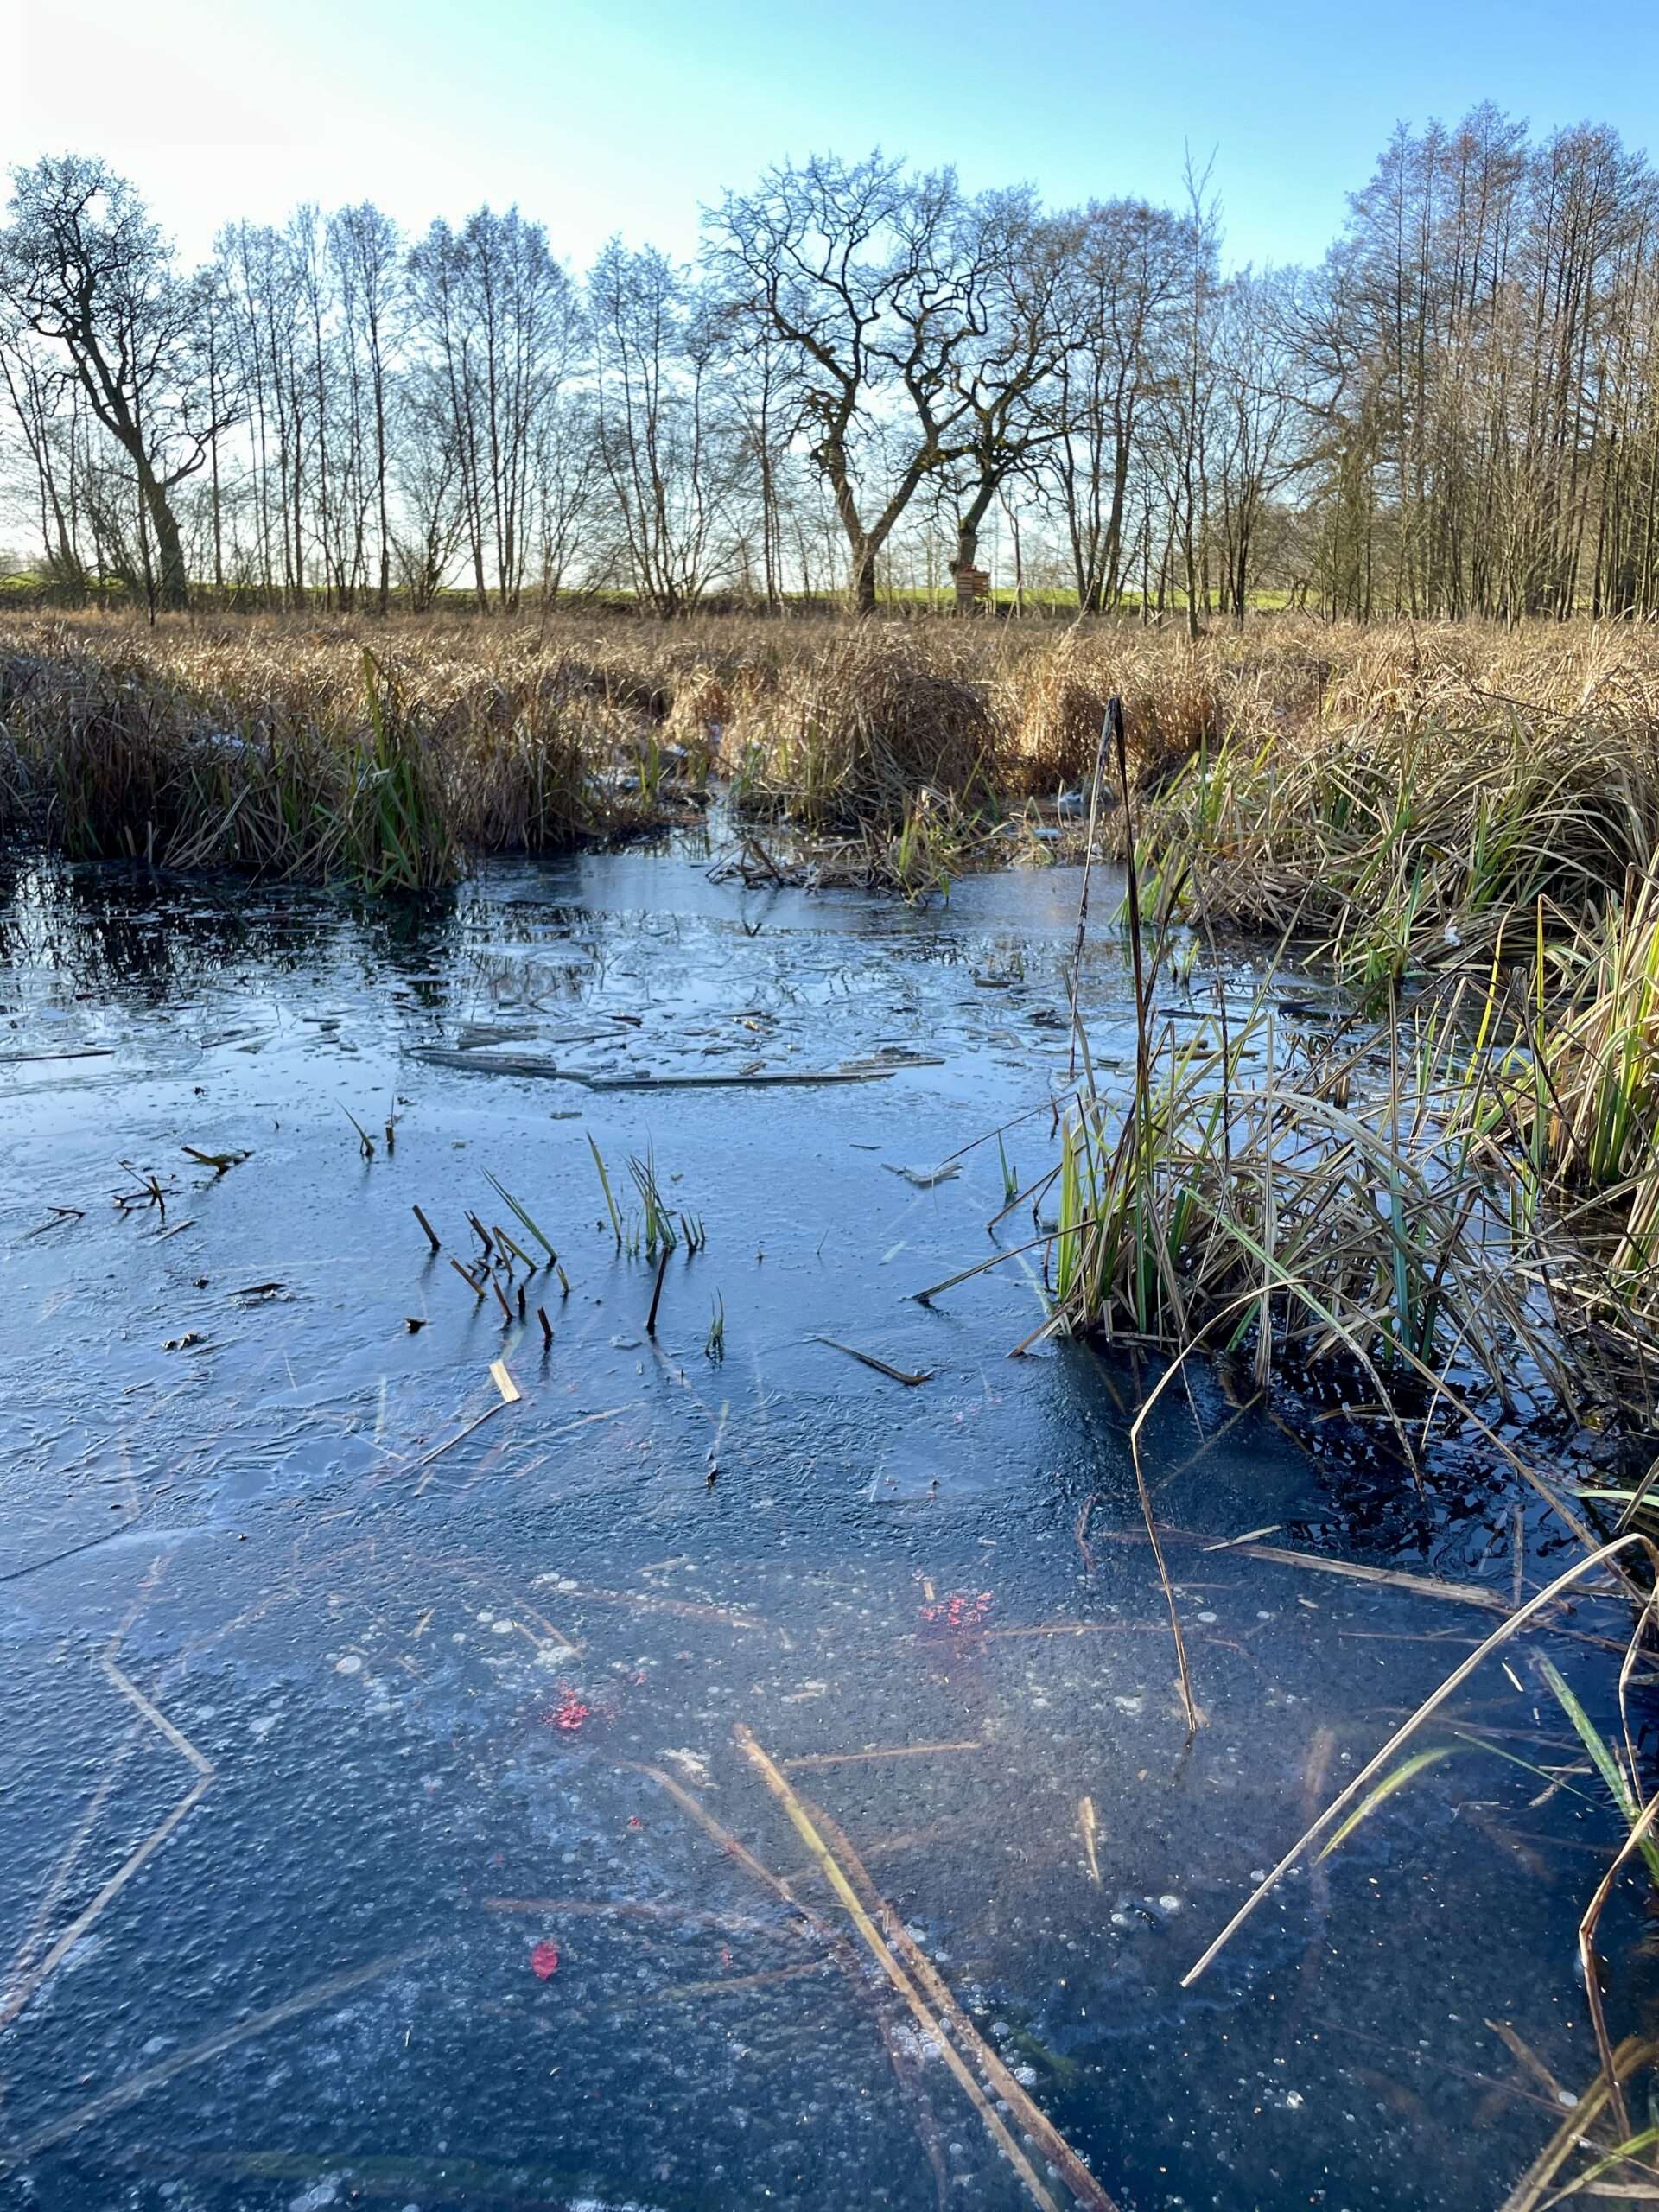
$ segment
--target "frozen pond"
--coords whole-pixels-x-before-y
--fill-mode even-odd
[[[1064,2169],[993,2083],[985,2117],[872,1949],[756,1756],[868,1879],[868,1920],[924,1996],[931,1974],[1121,2206],[1496,2207],[1560,2118],[1559,2101],[1493,2023],[1574,2089],[1595,2072],[1573,1945],[1618,1823],[1533,1662],[1547,1649],[1592,1701],[1606,1695],[1618,1608],[1592,1602],[1477,1677],[1426,1741],[1450,1748],[1326,1862],[1287,1881],[1191,1991],[1179,1978],[1281,1851],[1495,1619],[1480,1607],[1209,1546],[1268,1528],[1270,1544],[1474,1586],[1506,1604],[1570,1560],[1497,1472],[1463,1466],[1427,1493],[1315,1459],[1198,1371],[1156,1427],[1153,1471],[1205,1725],[1189,1744],[1124,1436],[1145,1379],[1071,1344],[1006,1357],[1041,1319],[1035,1249],[923,1306],[910,1294],[989,1255],[1004,1175],[990,1130],[1025,1180],[1052,1158],[1047,1100],[1064,1086],[1076,878],[1065,870],[972,880],[944,908],[711,885],[696,855],[630,853],[489,874],[442,906],[369,911],[322,894],[17,864],[0,881],[1,1389],[0,1633],[9,1694],[0,1752],[0,2202],[63,2212],[321,2212],[321,2207],[997,2207],[1076,2201]],[[1083,992],[1102,1081],[1133,1064],[1132,988],[1116,940],[1099,931]],[[560,1263],[475,1295],[473,1213],[544,1259],[499,1184],[556,1246]],[[1621,2014],[1644,1994],[1636,1885],[1604,1923]],[[630,1158],[690,1227],[657,1282]],[[507,1054],[574,1071],[572,1082],[466,1065]],[[751,1084],[753,1075],[835,1073],[836,1084]],[[619,1250],[592,1146],[625,1222]]]

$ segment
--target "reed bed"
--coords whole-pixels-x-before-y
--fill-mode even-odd
[[[1554,932],[1572,931],[1615,901],[1631,871],[1646,872],[1659,855],[1659,656],[1649,639],[1586,629],[1574,645],[1556,636],[1495,648],[1480,635],[1446,631],[1392,659],[1382,639],[1364,639],[1347,662],[1324,666],[1314,715],[1280,709],[1275,728],[1237,721],[1215,748],[1201,745],[1157,798],[1144,824],[1168,895],[1213,926],[1319,936],[1342,973],[1373,998],[1410,976],[1491,952],[1542,903]]]
[[[727,750],[741,804],[774,807],[812,825],[856,830],[867,823],[900,821],[919,791],[946,793],[960,803],[994,805],[1000,797],[999,734],[988,692],[969,662],[972,642],[959,632],[918,652],[906,628],[877,625],[832,633],[822,645],[782,664],[766,690],[751,685],[727,734]]]
[[[1192,1351],[1249,1356],[1259,1389],[1281,1379],[1391,1424],[1408,1459],[1417,1458],[1405,1424],[1421,1413],[1424,1442],[1437,1416],[1565,1411],[1650,1436],[1659,1376],[1659,863],[1609,891],[1587,864],[1493,899],[1497,929],[1484,969],[1463,965],[1408,991],[1395,970],[1332,1002],[1318,1021],[1280,1014],[1276,973],[1246,1010],[1230,1007],[1218,974],[1213,1012],[1196,1003],[1169,972],[1177,931],[1169,881],[1149,927],[1123,717],[1109,709],[1126,852],[1125,927],[1135,991],[1136,1069],[1128,1090],[1097,1088],[1082,1024],[1074,1032],[1075,1092],[1056,1117],[1059,1157],[1027,1193],[1008,1192],[1005,1216],[1028,1197],[1040,1233],[1042,1204],[1054,1194],[1043,1264],[1051,1311],[1030,1342],[1058,1330],[1150,1344],[1183,1361]],[[1564,834],[1551,843],[1557,868],[1571,845]]]
[[[1532,1172],[1548,1192],[1557,1213],[1573,1221],[1580,1244],[1595,1253],[1598,1272],[1590,1306],[1646,1331],[1659,1332],[1659,871],[1631,879],[1622,896],[1559,951],[1538,944],[1527,1046],[1503,1071],[1515,1103],[1511,1117]]]
[[[1061,1128],[1052,1279],[1055,1316],[1068,1326],[1183,1352],[1196,1347],[1247,1357],[1261,1385],[1287,1371],[1306,1388],[1330,1371],[1339,1398],[1366,1404],[1374,1416],[1407,1416],[1449,1377],[1468,1395],[1511,1406],[1516,1392],[1542,1382],[1571,1403],[1582,1393],[1532,1285],[1536,1208],[1491,1138],[1478,1073],[1448,1023],[1397,1023],[1379,1035],[1369,1023],[1313,1046],[1283,1033],[1266,998],[1244,1020],[1167,1022],[1149,1035],[1145,1079],[1127,1101],[1084,1086]]]
[[[1659,1419],[1659,875],[1649,875],[1562,952],[1538,938],[1535,958],[1392,999],[1381,1016],[1357,1007],[1330,1026],[1306,1029],[1280,1014],[1272,988],[1243,1013],[1208,1012],[1162,988],[1167,936],[1135,957],[1141,984],[1136,1080],[1128,1095],[1097,1088],[1087,1063],[1058,1127],[1058,1157],[1024,1198],[1054,1207],[1045,1243],[1051,1313],[1041,1329],[1151,1344],[1179,1359],[1197,1351],[1247,1360],[1260,1388],[1287,1383],[1304,1407],[1363,1407],[1415,1463],[1438,1421],[1563,1415],[1625,1433],[1640,1453]]]
[[[352,637],[258,632],[202,636],[49,625],[28,639],[0,639],[0,826],[76,859],[132,858],[173,868],[244,868],[288,877],[351,879],[372,892],[429,889],[454,880],[475,852],[550,850],[638,828],[655,817],[662,794],[648,788],[667,696],[634,669],[562,646],[543,651],[515,639],[485,657],[389,638],[366,648]]]
[[[1236,741],[1193,761],[1157,806],[1147,832],[1172,887],[1214,926],[1322,935],[1342,973],[1373,995],[1413,973],[1492,950],[1502,931],[1545,902],[1554,918],[1572,923],[1605,906],[1632,868],[1645,869],[1659,853],[1659,740],[1653,728],[1567,722],[1547,745],[1506,711],[1496,723],[1469,728],[1354,725],[1303,745],[1247,747]]]
[[[1128,766],[1147,849],[1172,889],[1217,924],[1280,931],[1293,920],[1327,935],[1352,971],[1386,979],[1441,958],[1541,896],[1575,924],[1659,848],[1659,636],[1580,623],[1515,632],[1481,627],[1341,629],[1281,615],[1199,639],[1119,621],[701,618],[678,626],[574,612],[533,621],[257,616],[141,624],[125,616],[10,616],[0,627],[0,833],[32,836],[62,851],[404,885],[446,880],[478,852],[547,849],[661,821],[709,775],[728,779],[738,807],[823,836],[875,843],[874,878],[906,887],[1006,855],[992,832],[1088,785],[1107,698],[1126,703]],[[920,827],[931,850],[918,869],[901,864]]]

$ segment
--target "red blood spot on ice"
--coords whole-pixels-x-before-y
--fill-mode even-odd
[[[569,1685],[560,1684],[560,1702],[541,1716],[543,1725],[555,1727],[565,1732],[577,1732],[592,1715],[592,1707],[582,1700]]]
[[[946,1599],[930,1602],[920,1608],[920,1618],[924,1624],[946,1631],[968,1632],[982,1626],[989,1615],[994,1601],[991,1592],[982,1592],[976,1593],[955,1592]]]
[[[561,1956],[557,1945],[550,1941],[543,1941],[535,1946],[530,1955],[530,1962],[532,1971],[540,1980],[546,1981],[551,1978],[559,1967]]]
[[[630,1831],[639,1831],[643,1829],[644,1822],[639,1815],[630,1816],[626,1825]]]

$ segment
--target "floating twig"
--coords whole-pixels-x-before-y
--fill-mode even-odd
[[[991,2088],[1011,2107],[1025,2132],[1063,2176],[1075,2196],[1092,2212],[1119,2212],[1116,2203],[1063,2136],[1027,2093],[963,2010],[955,1995],[893,1908],[877,1891],[857,1851],[837,1824],[819,1808],[810,1808],[861,1889],[871,1910],[877,1913],[893,1946]]]
[[[107,1680],[190,1765],[195,1777],[190,1787],[133,1850],[60,1934],[41,1959],[10,1984],[0,2005],[0,2030],[16,2019],[38,1990],[114,1898],[183,1821],[215,1779],[216,1769],[115,1662],[121,1638],[118,1634],[101,1656],[98,1665]],[[3,2170],[10,2154],[0,2151],[0,2171]]]
[[[1102,1880],[1096,1851],[1098,1824],[1092,1797],[1085,1795],[1079,1802],[1079,1825],[1086,1854],[1090,1878],[1098,1886]]]
[[[935,1370],[906,1371],[899,1369],[877,1356],[820,1334],[817,1341],[853,1357],[865,1365],[907,1387],[917,1387],[933,1378]]]
[[[733,1735],[776,1797],[869,1950],[939,2053],[1036,2203],[1046,2212],[1058,2212],[1053,2198],[966,2063],[951,2035],[959,2038],[984,2076],[1042,2152],[1065,2175],[1069,2187],[1094,2212],[1117,2212],[1109,2197],[968,2019],[934,1967],[874,1889],[861,1866],[863,1886],[885,1923],[891,1942],[884,1936],[805,1806],[747,1726],[738,1722]],[[851,1847],[821,1814],[823,1827],[833,1832],[850,1866],[859,1866]],[[924,1989],[939,2011],[931,2010]]]
[[[594,1091],[624,1091],[742,1087],[798,1087],[868,1082],[889,1078],[905,1066],[919,1064],[909,1061],[888,1066],[861,1066],[827,1071],[753,1071],[747,1073],[644,1073],[628,1077],[573,1077]]]
[[[1404,1590],[1416,1595],[1440,1599],[1509,1616],[1513,1609],[1503,1597],[1479,1586],[1304,1553],[1261,1542],[1243,1541],[1234,1546],[1246,1556],[1289,1567],[1333,1574],[1364,1583]]]
[[[1265,1524],[1236,1537],[1230,1537],[1204,1544],[1203,1548],[1206,1554],[1219,1552],[1249,1544],[1279,1531],[1282,1524]]]
[[[650,1763],[620,1759],[615,1764],[653,1780],[727,1854],[798,1914],[812,1922],[817,1916],[797,1900],[786,1882],[765,1866],[734,1834],[723,1827],[683,1785],[661,1768]]]
[[[84,1210],[48,1203],[48,1210],[54,1218],[27,1232],[27,1237],[32,1238],[67,1224],[70,1221],[79,1221],[85,1217]]]
[[[1508,1617],[1513,1610],[1509,1602],[1497,1592],[1479,1586],[1290,1549],[1262,1542],[1257,1539],[1281,1524],[1268,1524],[1268,1528],[1217,1542],[1206,1541],[1196,1533],[1182,1529],[1164,1528],[1160,1535],[1172,1543],[1199,1544],[1205,1556],[1228,1549],[1246,1557],[1294,1568],[1326,1573],[1376,1586],[1392,1587],[1414,1595],[1469,1605]],[[1110,1541],[1139,1544],[1144,1540],[1141,1531],[1110,1531]]]
[[[437,1946],[435,1942],[385,1955],[364,1966],[326,1978],[284,2001],[253,2014],[146,2069],[130,2074],[99,2095],[0,2150],[0,2175],[10,2172],[96,2121],[131,2105],[179,2075],[272,2029],[429,1955]]]
[[[118,1164],[137,1187],[112,1193],[114,1205],[124,1214],[135,1208],[146,1205],[155,1205],[165,1220],[167,1192],[155,1173],[137,1171],[130,1161],[123,1160]]]
[[[0,1065],[25,1065],[113,1056],[114,1047],[86,1046],[79,1048],[0,1053]]]
[[[881,1163],[887,1171],[893,1173],[919,1191],[930,1191],[948,1181],[957,1178],[962,1171],[958,1163],[949,1161],[932,1171],[917,1170],[887,1162]]]
[[[460,1050],[445,1047],[420,1047],[410,1050],[410,1057],[421,1063],[443,1068],[515,1077],[528,1077],[566,1080],[581,1080],[545,1058],[524,1054],[485,1052],[478,1050]]]
[[[873,1994],[851,1946],[821,1915],[796,1897],[787,1882],[767,1868],[729,1831],[723,1827],[685,1788],[658,1767],[625,1760],[622,1764],[655,1781],[720,1847],[789,1907],[823,1944],[854,1989],[868,1997]],[[916,2106],[918,2129],[939,2185],[941,2204],[944,2203],[947,2177],[937,2130],[909,2059],[880,2005],[873,2005],[874,2021],[899,2082]]]
[[[783,1771],[800,1771],[855,1764],[943,1754],[982,1752],[992,1747],[983,1738],[979,1738],[868,1748],[852,1752],[810,1754],[786,1759],[779,1763]]]
[[[499,1397],[496,1402],[487,1407],[469,1423],[429,1452],[406,1469],[392,1469],[391,1472],[417,1473],[427,1469],[502,1409],[507,1401]],[[419,1487],[425,1488],[424,1482]]]

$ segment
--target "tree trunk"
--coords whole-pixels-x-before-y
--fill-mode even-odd
[[[179,527],[163,488],[147,467],[141,477],[145,503],[155,537],[158,557],[158,595],[161,607],[169,612],[185,611],[188,603],[188,575]]]
[[[995,479],[982,478],[968,506],[959,513],[957,528],[957,553],[952,564],[953,571],[976,567],[978,540],[982,525],[996,493],[997,486]]]
[[[854,543],[847,588],[847,599],[851,610],[858,615],[874,614],[877,607],[876,582],[877,548],[868,540],[861,538]]]

